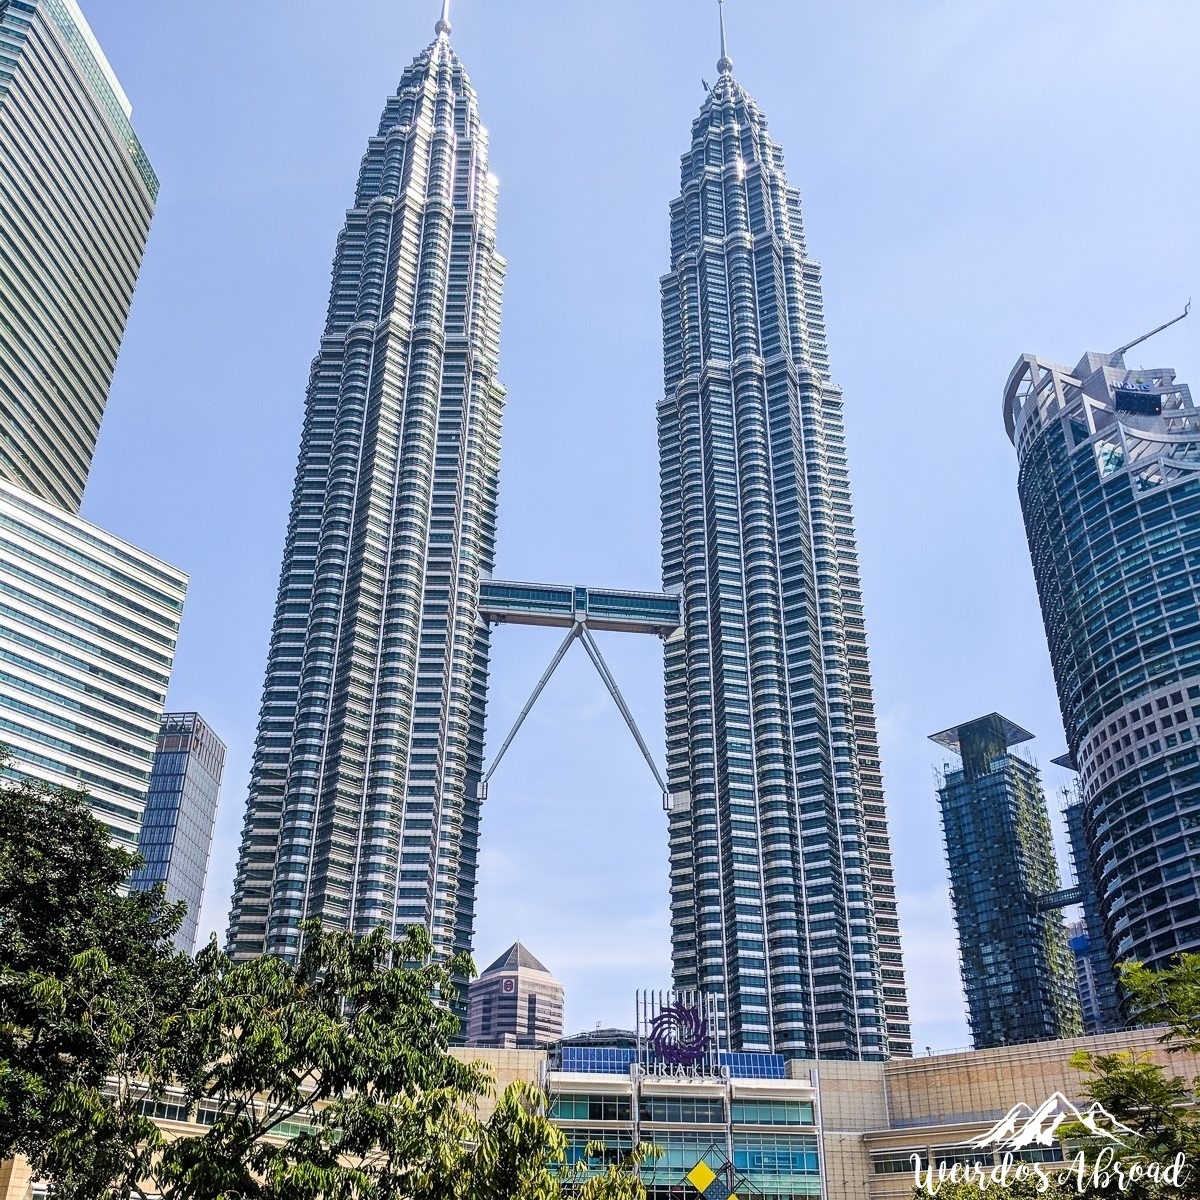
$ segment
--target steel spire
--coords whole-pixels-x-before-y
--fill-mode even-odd
[[[451,27],[449,19],[450,7],[450,0],[442,0],[441,16],[435,26],[435,32],[439,38],[443,36],[448,38],[451,32]]]
[[[724,8],[724,0],[718,0],[720,28],[721,56],[717,64],[719,72],[723,75],[732,73],[733,63],[728,53],[727,39]]]

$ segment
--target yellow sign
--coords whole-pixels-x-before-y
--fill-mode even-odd
[[[715,1173],[705,1162],[701,1161],[689,1172],[686,1178],[701,1193],[705,1192],[716,1177]]]

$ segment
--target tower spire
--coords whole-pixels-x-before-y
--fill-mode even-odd
[[[441,16],[435,26],[435,32],[438,37],[444,36],[448,38],[451,32],[451,27],[449,19],[450,7],[450,0],[442,0]]]
[[[733,63],[728,53],[724,6],[724,0],[718,0],[720,28],[720,42],[721,56],[717,64],[719,72],[723,75],[732,73]]]

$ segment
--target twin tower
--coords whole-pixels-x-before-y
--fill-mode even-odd
[[[718,78],[695,121],[670,219],[671,268],[661,281],[666,385],[657,409],[661,472],[663,589],[658,596],[495,583],[493,576],[503,389],[498,362],[504,261],[496,251],[497,183],[488,168],[488,137],[444,11],[433,41],[405,71],[362,161],[355,199],[337,244],[327,322],[311,372],[228,935],[235,956],[295,955],[304,918],[356,932],[424,924],[442,953],[471,950],[482,787],[490,621],[502,614],[572,627],[590,644],[589,628],[652,628],[664,634],[668,812],[674,985],[711,995],[724,1013],[729,1048],[806,1057],[878,1059],[912,1052],[845,449],[841,390],[830,380],[819,267],[806,253],[799,201],[761,111],[736,80],[723,43]]]

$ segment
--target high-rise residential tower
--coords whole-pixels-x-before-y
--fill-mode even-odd
[[[1081,806],[1075,859],[1086,858],[1103,928],[1087,930],[1104,941],[1113,962],[1134,958],[1152,967],[1165,965],[1176,952],[1200,950],[1200,846],[1193,831],[1200,823],[1200,414],[1187,387],[1167,368],[1129,369],[1124,358],[1137,341],[1111,354],[1087,353],[1072,370],[1029,354],[1018,360],[1005,389],[1004,418],[1019,459],[1018,488],[1072,765],[1078,772]]]
[[[938,792],[963,984],[973,1045],[976,1049],[1078,1035],[1083,1032],[1074,963],[1060,911],[1060,883],[1045,795],[1037,766],[1011,750],[1033,736],[996,712],[933,735],[932,741],[956,753],[961,764],[943,768]]]
[[[145,890],[162,884],[168,901],[186,903],[186,914],[174,942],[183,953],[193,953],[212,842],[226,752],[226,747],[202,718],[193,712],[163,714],[138,845],[144,864],[131,876],[130,887]]]
[[[0,4],[0,284],[0,478],[72,512],[78,512],[148,233],[159,183],[130,124],[131,105],[74,0],[3,0]]]
[[[297,952],[300,922],[310,915],[355,932],[424,924],[441,953],[471,948],[488,637],[477,616],[480,579],[492,570],[502,391],[497,374],[503,263],[495,248],[497,183],[488,168],[488,141],[466,71],[452,48],[445,11],[433,41],[404,72],[363,158],[355,199],[337,244],[327,322],[311,374],[227,943],[236,957]]]
[[[662,282],[666,392],[658,407],[665,589],[682,593],[685,627],[667,643],[666,676],[674,981],[677,988],[697,988],[723,1001],[731,1047],[809,1057],[876,1058],[912,1052],[846,459],[841,391],[830,377],[819,266],[806,252],[799,193],[786,180],[782,155],[759,108],[734,77],[723,32],[719,76],[693,125],[691,149],[682,159],[682,194],[671,204],[671,269]]]

